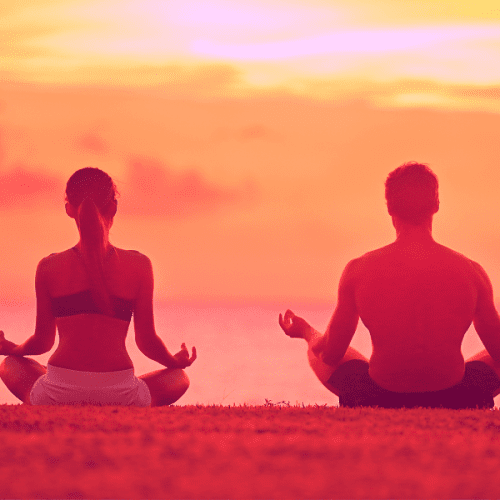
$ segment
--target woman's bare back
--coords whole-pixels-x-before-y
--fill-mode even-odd
[[[132,368],[133,364],[126,350],[125,341],[130,321],[99,313],[67,314],[56,318],[59,335],[59,345],[49,360],[51,365],[75,370],[88,371],[116,371]],[[43,280],[49,299],[67,297],[90,289],[91,285],[81,255],[76,247],[60,253],[50,255],[40,263],[39,272],[43,273]],[[144,275],[144,262],[147,258],[138,252],[119,249],[110,246],[104,262],[105,279],[110,294],[133,304],[137,298]]]

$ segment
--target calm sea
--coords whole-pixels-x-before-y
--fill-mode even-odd
[[[192,386],[177,404],[241,404],[262,405],[268,400],[275,403],[283,401],[302,404],[337,405],[339,400],[318,382],[308,365],[305,341],[286,338],[278,324],[278,314],[285,309],[279,306],[249,305],[228,306],[179,304],[157,304],[155,311],[156,330],[170,351],[177,352],[184,341],[189,348],[194,344],[198,352],[198,360],[187,370]],[[16,308],[11,307],[1,310],[0,329],[4,330],[7,339],[21,344],[34,330],[35,310],[29,307]],[[304,317],[318,330],[325,331],[334,307],[296,307],[293,312]],[[127,340],[127,347],[138,375],[161,368],[159,364],[150,360],[140,353],[134,343],[133,327],[131,326]],[[368,333],[360,321],[352,345],[369,358],[372,351]],[[483,348],[475,332],[471,329],[466,335],[462,350],[465,358]],[[14,404],[20,402],[0,383],[0,404]],[[48,353],[34,358],[45,365],[50,355]]]

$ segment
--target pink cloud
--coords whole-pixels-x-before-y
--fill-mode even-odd
[[[2,135],[0,132],[0,164],[1,166],[5,157],[5,151],[2,142]],[[0,100],[0,113],[2,110],[2,103]]]
[[[18,166],[9,172],[0,174],[0,209],[6,209],[18,207],[28,207],[53,206],[62,203],[62,198],[64,191],[64,184],[60,179],[48,175],[41,171],[27,169],[21,166]]]
[[[54,26],[45,27],[32,25],[28,26],[18,27],[9,26],[7,22],[0,30],[0,57],[5,58],[29,58],[46,55],[50,53],[49,49],[43,49],[32,45],[32,42],[41,36],[50,35],[57,32],[58,28]]]
[[[455,86],[457,87],[452,87],[451,92],[456,95],[464,97],[473,98],[482,98],[494,100],[500,100],[500,86],[481,87],[473,86]]]
[[[92,133],[88,133],[81,136],[77,139],[77,147],[83,151],[92,153],[98,155],[104,155],[108,152],[109,148],[108,144],[98,134]]]
[[[266,127],[260,124],[256,124],[241,128],[239,136],[241,140],[265,139],[269,138],[270,134]]]
[[[170,170],[159,161],[141,158],[130,161],[126,195],[120,199],[120,211],[130,214],[146,216],[155,216],[171,218],[181,217],[214,211],[225,206],[233,205],[255,197],[256,189],[254,185],[246,185],[236,189],[225,188],[208,182],[201,173],[194,169],[182,172],[174,172]]]

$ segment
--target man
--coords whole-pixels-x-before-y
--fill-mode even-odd
[[[307,340],[310,365],[321,382],[338,397],[342,406],[419,407],[475,408],[493,407],[493,397],[500,393],[500,320],[493,301],[493,290],[488,276],[479,264],[452,250],[435,242],[432,236],[432,220],[439,207],[437,176],[425,165],[410,161],[389,174],[385,184],[387,205],[397,235],[396,242],[370,252],[348,263],[340,279],[337,306],[325,334],[321,335],[304,320],[289,310],[279,317],[279,323],[288,336]],[[374,351],[369,361],[349,345],[355,332],[360,317],[370,333]],[[472,322],[486,349],[464,363],[461,348],[462,339]]]

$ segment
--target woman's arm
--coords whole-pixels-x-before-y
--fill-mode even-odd
[[[181,350],[177,354],[173,355],[169,352],[162,340],[156,333],[154,324],[153,307],[153,294],[154,282],[152,266],[150,260],[145,256],[141,256],[143,260],[140,267],[140,284],[137,298],[135,302],[134,315],[135,340],[139,349],[144,355],[168,368],[184,368],[191,365],[196,358],[196,351],[194,347],[191,358],[183,343]]]
[[[5,356],[11,355],[14,348],[19,346],[14,343],[5,339],[4,332],[0,330],[0,355],[7,355]]]
[[[18,356],[37,355],[50,351],[54,344],[56,333],[56,326],[55,319],[52,313],[50,296],[48,290],[46,276],[47,278],[47,263],[46,259],[42,259],[38,265],[35,278],[36,299],[37,303],[35,333],[24,342],[24,343],[14,347],[10,354]]]
[[[37,268],[35,280],[35,285],[37,305],[35,333],[22,344],[17,345],[3,338],[3,346],[1,354],[18,356],[37,355],[50,351],[55,342],[56,328],[55,319],[52,314],[50,297],[46,283],[46,277],[47,263],[45,259],[41,260]]]

